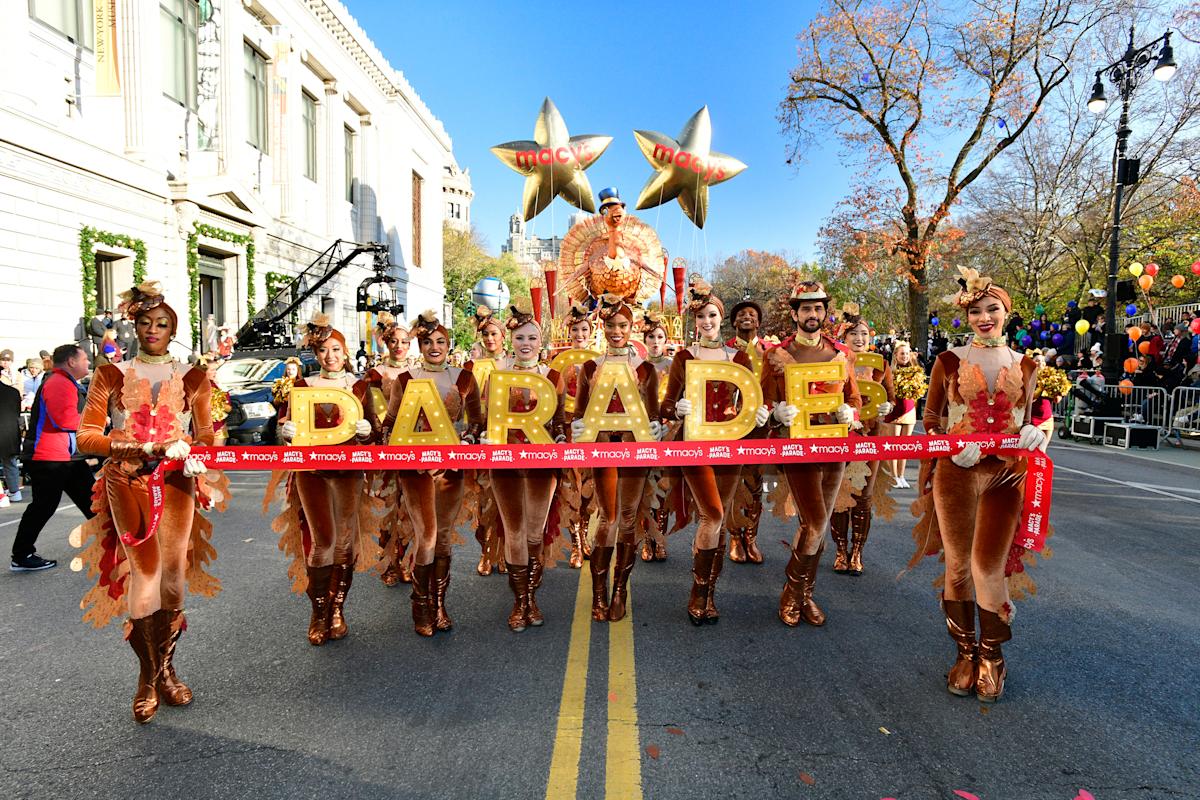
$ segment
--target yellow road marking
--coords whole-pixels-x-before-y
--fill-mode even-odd
[[[576,797],[578,775],[583,731],[586,689],[592,620],[590,614],[591,610],[590,579],[586,577],[588,570],[586,566],[580,570],[561,699],[546,795],[546,800],[562,800]]]
[[[630,593],[625,618],[619,622],[609,624],[609,691],[605,791],[605,797],[614,800],[643,800],[640,766],[640,744],[637,719],[632,598]]]

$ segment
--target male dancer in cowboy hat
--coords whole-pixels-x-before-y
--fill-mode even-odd
[[[744,525],[728,529],[730,560],[739,563],[762,564],[763,558],[756,542],[762,512],[763,470],[762,465],[744,465],[741,474],[742,485],[751,498],[738,512],[747,520]],[[745,352],[749,358],[756,377],[761,381],[767,347],[758,336],[764,317],[762,307],[753,300],[745,299],[733,305],[731,313],[735,335],[727,341],[726,345]],[[727,526],[730,517],[726,517]]]
[[[821,331],[828,314],[829,298],[822,283],[803,279],[795,286],[789,299],[792,319],[796,322],[796,332],[767,353],[762,381],[765,403],[773,408],[772,417],[777,427],[774,436],[784,438],[799,409],[787,402],[784,373],[787,364],[841,361],[846,364],[846,380],[813,385],[818,391],[842,394],[843,402],[833,413],[814,415],[813,423],[853,425],[861,404],[853,369],[853,355],[847,347]],[[796,627],[801,620],[816,627],[825,623],[825,615],[812,598],[817,570],[836,496],[846,465],[845,461],[820,463],[797,463],[780,466],[799,515],[799,525],[792,542],[792,553],[785,572],[787,580],[780,599],[779,617],[787,626]]]

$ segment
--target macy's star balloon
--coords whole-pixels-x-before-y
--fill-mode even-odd
[[[651,208],[677,198],[684,212],[698,228],[703,228],[708,210],[708,188],[730,179],[744,170],[747,165],[733,157],[711,150],[712,130],[708,107],[704,106],[686,122],[677,140],[655,131],[634,130],[634,134],[641,151],[656,171],[641,190],[636,206],[638,210]]]
[[[548,96],[544,101],[535,124],[534,140],[514,141],[495,146],[490,149],[503,163],[526,177],[523,201],[523,220],[529,221],[548,206],[556,196],[589,213],[596,212],[592,191],[584,171],[596,161],[612,141],[610,136],[590,135],[570,136],[562,116]]]

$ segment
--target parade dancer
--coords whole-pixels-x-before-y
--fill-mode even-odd
[[[349,631],[344,609],[356,568],[361,572],[376,564],[379,502],[372,499],[366,473],[358,470],[300,470],[279,474],[266,489],[264,507],[273,498],[278,479],[286,479],[286,503],[272,527],[281,532],[280,548],[293,557],[293,589],[307,593],[312,609],[306,637],[314,647],[345,638]],[[321,368],[319,375],[295,380],[288,404],[280,414],[280,436],[287,442],[294,440],[298,426],[292,418],[294,389],[305,387],[343,389],[351,392],[361,401],[365,399],[368,385],[346,370],[349,354],[343,334],[334,328],[326,314],[317,314],[307,325],[303,345],[312,352]],[[341,408],[334,403],[314,404],[312,424],[318,429],[336,427],[341,423]],[[356,441],[362,445],[371,442],[374,430],[367,419],[359,419],[355,426]],[[297,561],[303,560],[304,576],[300,576]]]
[[[571,544],[570,569],[580,569],[584,560],[590,559],[591,549],[588,530],[594,503],[594,488],[589,469],[574,469],[572,477],[579,494],[578,512],[573,514],[568,521]],[[582,304],[576,303],[571,305],[567,315],[568,332],[571,349],[580,350],[591,350],[594,346],[595,331],[592,313]],[[564,392],[559,404],[565,403],[567,397],[578,400],[579,378],[582,365],[572,364],[563,369]]]
[[[704,415],[705,422],[725,422],[737,416],[738,398],[729,383],[710,383],[706,386],[704,408],[696,408],[684,397],[687,362],[694,360],[732,362],[752,370],[749,355],[722,342],[720,331],[724,310],[723,302],[712,294],[712,287],[699,276],[693,276],[690,283],[688,309],[694,316],[697,342],[676,353],[671,367],[661,413],[664,418],[681,420],[693,413]],[[715,589],[724,559],[723,523],[740,480],[741,466],[697,464],[680,468],[697,510],[698,527],[693,548],[693,581],[687,608],[688,619],[695,625],[714,624],[720,619],[714,601]],[[765,405],[756,409],[755,425],[765,425],[770,415]],[[682,439],[682,425],[675,432]]]
[[[492,472],[492,488],[503,525],[503,546],[509,584],[514,596],[514,604],[507,621],[509,628],[518,633],[530,626],[542,626],[544,617],[536,602],[536,593],[541,583],[546,560],[543,555],[552,544],[546,541],[547,526],[559,479],[558,469],[499,469]],[[556,395],[561,395],[563,388],[560,374],[539,361],[543,338],[542,327],[532,316],[513,307],[506,325],[511,334],[512,355],[496,365],[497,369],[541,375],[555,386]],[[524,413],[542,402],[557,402],[557,398],[543,398],[526,388],[510,389],[509,410]],[[555,414],[546,426],[547,434],[558,444],[566,441],[561,403],[557,404]],[[530,441],[522,432],[513,430],[508,433],[507,444],[526,444]],[[501,444],[482,437],[481,444]]]
[[[831,534],[837,548],[833,568],[835,573],[859,576],[863,573],[862,553],[871,528],[880,461],[856,462],[855,467],[849,468],[843,481],[842,494],[849,494],[852,505],[848,508],[833,511],[830,521]],[[890,369],[885,361],[883,370],[878,370],[866,365],[855,365],[854,370],[856,380],[862,387],[862,381],[872,381],[883,386],[887,400],[878,404],[877,416],[863,422],[863,428],[857,432],[867,436],[878,435],[881,425],[880,420],[892,410],[895,398]],[[872,335],[869,325],[860,313],[858,305],[853,303],[844,305],[838,337],[855,355],[868,352]],[[866,471],[865,481],[857,489],[849,485],[850,471],[857,468]],[[868,399],[863,395],[864,406]],[[852,545],[849,537],[853,535]]]
[[[383,428],[392,386],[398,376],[407,369],[407,355],[410,345],[409,333],[390,312],[383,311],[376,316],[375,337],[386,353],[383,362],[368,370],[363,379],[366,385],[364,410],[373,430],[373,439],[378,444],[387,444],[389,431]],[[371,477],[372,491],[376,497],[386,498],[387,514],[381,525],[379,543],[384,552],[385,567],[381,575],[382,582],[389,587],[411,582],[411,573],[405,558],[408,545],[400,535],[402,507],[399,494],[401,490],[398,470],[379,470]]]
[[[99,581],[84,597],[85,619],[100,627],[126,610],[129,618],[125,634],[140,663],[138,685],[133,702],[133,716],[140,724],[152,720],[160,704],[178,706],[192,703],[193,693],[177,676],[173,662],[178,641],[185,628],[184,592],[214,596],[221,586],[203,567],[216,556],[210,542],[212,526],[199,512],[215,503],[222,509],[228,498],[228,481],[215,472],[208,473],[202,460],[189,456],[191,445],[211,446],[210,385],[205,370],[181,365],[167,350],[177,331],[177,314],[165,301],[158,283],[150,280],[122,294],[121,312],[134,323],[140,349],[132,360],[100,366],[93,377],[78,432],[79,451],[106,458],[93,491],[93,518],[71,534],[76,545],[89,537],[95,539],[81,557]],[[165,472],[161,489],[161,516],[156,530],[151,527],[153,472],[161,459],[183,460],[183,469]]]
[[[750,500],[742,507],[735,510],[745,523],[732,527],[727,526],[729,537],[729,559],[736,563],[763,564],[763,556],[757,545],[758,530],[763,511],[763,466],[757,465],[743,465],[741,473],[742,494],[748,494]],[[756,377],[761,381],[767,347],[758,336],[764,317],[761,306],[752,300],[744,299],[733,306],[732,312],[735,336],[725,343],[746,354]]]
[[[669,372],[674,359],[666,353],[669,338],[662,315],[656,311],[644,312],[641,328],[647,352],[647,360],[657,371],[660,407],[666,393]],[[667,560],[666,542],[668,511],[667,497],[658,497],[659,505],[643,515],[645,534],[641,549],[641,559],[645,562]],[[657,484],[661,479],[661,469],[651,469],[647,482]],[[654,492],[656,496],[662,494],[655,485]]]
[[[884,419],[884,434],[890,436],[906,436],[912,434],[916,421],[916,407],[918,398],[897,397],[891,412]],[[920,367],[910,344],[905,341],[897,341],[893,348],[891,368],[894,379],[898,370],[902,368]],[[895,459],[887,462],[893,481],[893,488],[911,488],[905,476],[907,459]]]
[[[279,412],[286,408],[291,389],[297,379],[301,377],[302,363],[298,357],[292,356],[286,359],[284,363],[284,374],[272,383],[272,404],[275,408],[277,421]]]
[[[453,626],[445,605],[450,576],[452,538],[465,490],[465,476],[462,470],[403,470],[401,477],[403,500],[417,539],[412,577],[412,613],[416,634],[431,637],[435,631],[449,631]],[[385,427],[391,430],[398,415],[406,386],[411,379],[425,379],[433,381],[462,442],[472,444],[476,442],[482,425],[479,389],[471,372],[447,365],[451,335],[438,319],[435,311],[427,310],[412,324],[411,335],[416,336],[421,355],[420,363],[399,376],[393,385]]]
[[[786,401],[784,370],[789,363],[819,363],[843,360],[847,365],[847,380],[816,385],[821,392],[842,394],[844,402],[831,414],[813,415],[817,424],[853,424],[861,403],[853,371],[853,356],[846,347],[821,331],[828,315],[829,298],[822,283],[805,280],[796,285],[789,299],[796,332],[767,353],[762,383],[765,401],[773,407],[772,418],[781,428],[775,435],[785,437],[798,409]],[[786,583],[781,595],[778,615],[786,625],[794,627],[802,621],[815,626],[824,624],[826,617],[813,598],[813,590],[826,530],[845,468],[845,462],[791,464],[781,467],[797,509],[799,524],[792,542],[792,552],[785,571]]]
[[[636,557],[636,532],[638,516],[648,472],[647,468],[596,467],[591,470],[600,518],[590,562],[593,592],[592,617],[594,621],[617,621],[625,617],[628,581]],[[605,354],[584,364],[580,372],[580,385],[572,430],[576,439],[583,430],[583,416],[590,398],[591,384],[599,368],[610,362],[627,364],[634,373],[640,396],[650,418],[652,435],[658,436],[663,426],[659,423],[657,373],[653,366],[640,358],[629,344],[634,315],[632,309],[620,296],[606,294],[600,298],[598,314],[602,321],[607,348]],[[610,433],[598,435],[597,442],[635,442],[631,432]],[[609,573],[611,563],[613,574],[611,600],[609,596]],[[610,246],[610,258],[618,258]]]
[[[501,532],[496,525],[498,514],[492,490],[492,471],[476,471],[475,476],[479,483],[479,508],[474,536],[480,546],[481,555],[475,571],[481,576],[491,575],[494,566],[500,574],[506,570]],[[474,324],[482,352],[481,358],[467,361],[463,368],[475,375],[481,398],[487,396],[487,376],[505,360],[505,325],[485,306],[477,306],[475,313]]]
[[[918,509],[925,512],[913,534],[919,547],[912,562],[943,549],[946,567],[942,602],[948,631],[957,646],[957,657],[947,676],[947,691],[958,696],[974,694],[982,702],[994,702],[1002,696],[1007,670],[1000,646],[1011,638],[1012,607],[1006,575],[1023,501],[1025,459],[982,456],[979,444],[971,443],[949,459],[929,459],[922,464]],[[1010,349],[1003,333],[1012,304],[1009,293],[976,271],[959,267],[961,288],[954,301],[964,311],[975,337],[969,344],[940,353],[934,364],[922,422],[929,435],[1019,434],[1018,448],[1032,451],[1043,444],[1046,435],[1030,422],[1037,367],[1033,360]],[[975,626],[976,612],[980,621],[977,640]]]

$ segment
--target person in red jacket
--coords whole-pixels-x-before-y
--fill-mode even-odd
[[[89,363],[86,351],[74,343],[57,347],[52,355],[53,371],[42,383],[31,406],[30,425],[25,448],[26,465],[33,482],[33,496],[21,519],[14,542],[10,569],[15,572],[39,571],[55,567],[57,562],[43,558],[35,552],[36,538],[57,509],[64,491],[89,520],[94,514],[91,510],[93,474],[76,447],[76,436],[86,395],[78,382],[88,374]]]

